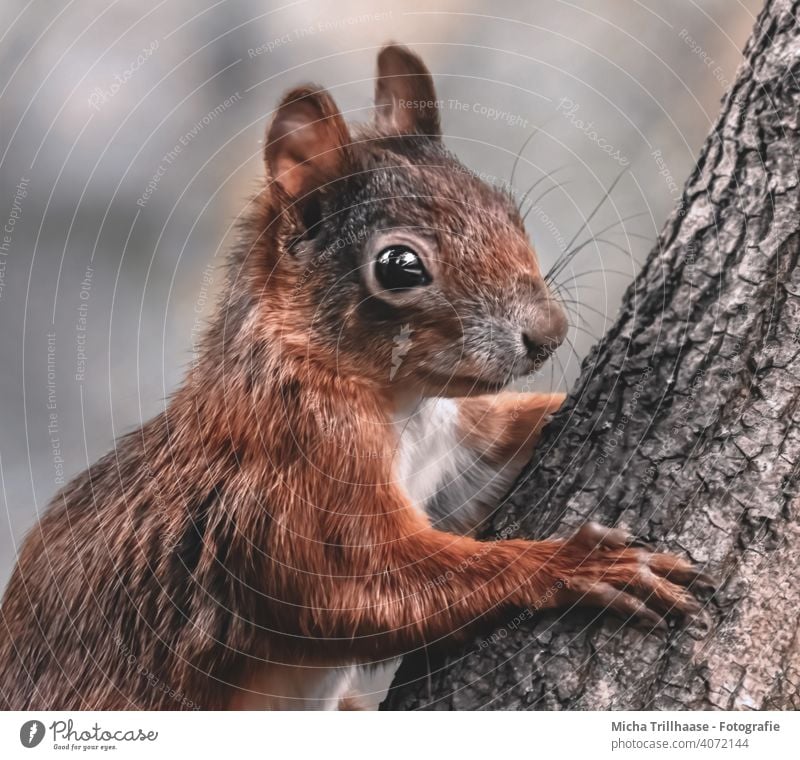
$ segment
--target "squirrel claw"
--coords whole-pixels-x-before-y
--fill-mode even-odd
[[[714,593],[719,587],[719,582],[711,576],[703,572],[698,570],[694,580],[691,582],[691,586],[705,593]]]
[[[693,588],[702,592],[713,593],[720,584],[711,576],[692,564],[676,556],[667,554],[652,554],[648,563],[651,569],[669,580],[684,586]]]
[[[632,548],[639,548],[644,549],[649,552],[656,552],[656,546],[646,541],[642,538],[638,536],[631,536],[628,546]]]
[[[573,585],[573,591],[582,595],[581,603],[604,608],[615,612],[630,622],[635,622],[643,626],[659,630],[667,630],[668,626],[666,620],[651,608],[647,606],[646,602],[629,593],[619,590],[610,583],[600,582],[585,586],[579,582]]]

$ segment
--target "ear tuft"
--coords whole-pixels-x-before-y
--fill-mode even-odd
[[[420,57],[404,46],[391,43],[384,47],[378,55],[375,95],[375,107],[376,123],[381,130],[402,134],[420,134],[437,138],[441,136],[439,110],[432,76]]]
[[[270,177],[289,195],[301,201],[347,172],[349,133],[343,118],[331,96],[326,90],[315,85],[306,85],[292,90],[285,95],[276,112],[268,131],[264,152],[264,157]]]

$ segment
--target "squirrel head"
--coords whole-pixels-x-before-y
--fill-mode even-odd
[[[269,125],[264,152],[270,213],[261,223],[271,228],[269,251],[263,253],[260,309],[278,311],[268,318],[282,323],[315,361],[329,357],[340,371],[360,374],[381,385],[427,395],[463,395],[496,391],[512,379],[536,369],[563,340],[567,325],[564,311],[549,292],[518,211],[509,194],[485,182],[463,166],[443,145],[439,109],[432,76],[420,58],[405,47],[389,44],[378,54],[373,123],[349,127],[328,91],[312,84],[287,92]]]

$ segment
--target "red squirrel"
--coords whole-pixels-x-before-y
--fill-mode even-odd
[[[0,706],[17,710],[127,709],[366,708],[381,702],[400,656],[428,644],[465,641],[517,611],[578,604],[607,608],[656,628],[668,613],[694,614],[700,608],[689,587],[704,577],[684,559],[636,546],[622,531],[588,524],[568,539],[478,541],[473,536],[529,459],[541,428],[562,403],[563,395],[503,392],[508,382],[536,370],[566,335],[564,311],[548,288],[512,197],[469,173],[444,146],[433,79],[419,56],[393,43],[378,55],[374,118],[370,124],[348,125],[327,90],[311,84],[287,92],[271,119],[264,148],[267,180],[255,197],[230,263],[227,290],[194,366],[163,412],[142,426],[60,491],[24,543],[0,609]]]

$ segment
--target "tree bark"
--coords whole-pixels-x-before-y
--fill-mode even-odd
[[[745,50],[745,60],[682,196],[643,269],[625,295],[618,321],[584,361],[581,376],[565,407],[549,427],[525,475],[501,508],[492,530],[519,525],[519,535],[540,538],[590,519],[624,527],[663,549],[687,556],[716,576],[721,585],[696,622],[665,634],[639,632],[615,618],[590,611],[570,611],[544,616],[519,615],[506,626],[450,659],[411,658],[403,667],[385,707],[397,709],[800,709],[800,400],[800,199],[797,152],[800,147],[800,38],[797,1],[771,0],[762,12]]]

